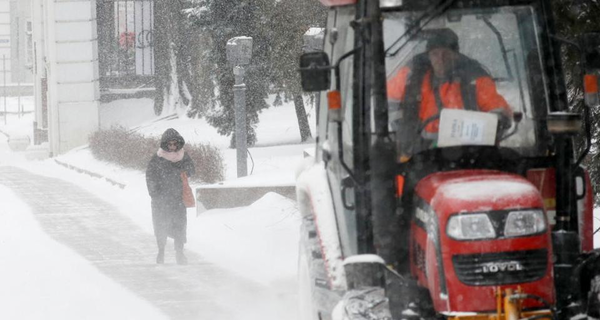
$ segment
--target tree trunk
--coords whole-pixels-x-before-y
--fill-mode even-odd
[[[154,1],[154,30],[153,34],[154,42],[154,54],[155,76],[155,89],[154,110],[156,115],[160,115],[163,111],[164,103],[168,94],[171,74],[170,57],[170,42],[171,42],[169,34],[169,7],[167,1]]]
[[[302,142],[308,141],[307,140],[312,137],[306,113],[302,95],[301,93],[295,93],[293,97],[299,127],[301,139]]]
[[[182,16],[181,11],[183,8],[181,2],[177,1],[164,1],[154,1],[154,41],[155,85],[156,91],[154,107],[155,113],[158,115],[162,113],[166,102],[168,107],[166,111],[171,112],[171,104],[175,103],[175,107],[179,102],[185,106],[189,105],[190,101],[188,96],[184,89],[184,85],[189,91],[194,90],[190,84],[189,67],[189,60],[187,57],[190,46],[188,32],[182,24]]]

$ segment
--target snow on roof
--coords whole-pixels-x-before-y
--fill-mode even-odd
[[[493,181],[487,180],[471,181],[468,180],[464,181],[459,181],[443,186],[440,190],[444,195],[446,197],[463,200],[471,200],[488,199],[492,194],[496,198],[517,197],[532,193],[537,194],[537,190],[534,186],[523,181],[513,180],[497,180]]]
[[[237,45],[237,41],[242,40],[252,40],[252,37],[244,36],[237,36],[239,37],[234,37],[228,40],[227,45]]]
[[[303,171],[298,178],[296,186],[300,201],[299,207],[308,207],[301,213],[304,215],[313,215],[329,280],[331,287],[335,290],[345,289],[346,281],[343,265],[343,255],[339,236],[337,223],[326,173],[323,163],[316,163],[315,165]]]
[[[189,16],[200,16],[205,13],[209,12],[209,9],[208,4],[206,0],[190,0],[190,1],[192,5],[193,3],[194,7],[186,9],[183,10],[183,13],[188,15]]]
[[[380,256],[372,254],[364,254],[360,255],[357,255],[351,256],[343,260],[343,265],[362,263],[374,263],[385,264],[385,262]]]
[[[309,28],[305,35],[316,35],[323,34],[324,36],[325,29],[323,28],[322,28],[313,27]]]

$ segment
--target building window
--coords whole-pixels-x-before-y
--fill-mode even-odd
[[[98,42],[102,87],[117,88],[127,86],[138,87],[151,84],[154,73],[153,30],[153,0],[106,0],[97,2],[98,24]]]

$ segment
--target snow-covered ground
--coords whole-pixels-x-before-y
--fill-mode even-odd
[[[3,302],[0,311],[0,318],[5,319],[169,319],[156,308],[99,272],[94,266],[71,250],[44,233],[28,207],[16,197],[12,191],[0,185],[0,197],[2,204],[0,211],[0,259],[2,263],[2,272],[0,272],[0,298]]]
[[[160,311],[101,273],[73,251],[48,237],[39,226],[28,207],[8,189],[0,186],[0,262],[3,261],[0,277],[0,319],[31,319],[130,318],[159,319],[165,317]],[[297,245],[300,220],[295,202],[271,192],[248,207],[212,210],[197,215],[193,208],[188,211],[188,248],[207,261],[266,287],[286,301],[274,302],[291,306],[288,319],[293,319],[295,294],[298,285],[296,279]],[[208,143],[221,149],[226,167],[226,183],[249,184],[293,184],[296,167],[302,162],[302,151],[313,148],[312,144],[300,144],[295,112],[291,103],[263,111],[257,131],[258,146],[250,149],[254,162],[249,164],[252,175],[244,179],[235,179],[235,151],[228,149],[229,138],[221,136],[203,120],[173,118],[160,120],[153,114],[151,101],[145,99],[124,102],[118,101],[102,106],[100,114],[103,129],[118,124],[135,129],[143,134],[160,136],[168,127],[176,128],[189,143]],[[103,179],[95,178],[64,168],[51,159],[40,161],[25,161],[23,153],[13,153],[8,148],[6,137],[0,133],[0,165],[13,165],[41,175],[56,177],[72,182],[113,204],[148,234],[152,234],[149,198],[147,194],[143,172],[121,168],[113,164],[95,160],[87,147],[78,148],[56,159],[103,175],[124,185],[123,189],[108,183]],[[31,136],[33,116],[30,112],[21,117],[12,113],[7,116],[7,126],[0,118],[0,131],[10,134],[26,134]],[[25,111],[32,110],[32,98],[23,98]],[[600,226],[600,212],[596,209],[595,229]],[[600,233],[595,238],[596,248],[600,243]],[[311,110],[311,123],[314,123],[314,110]]]
[[[76,319],[88,314],[87,304],[109,305],[115,298],[121,301],[118,309],[122,316],[111,316],[110,312],[98,313],[98,318],[136,318],[155,319],[164,316],[158,311],[88,265],[86,269],[80,266],[86,262],[72,251],[58,243],[49,240],[22,202],[6,188],[0,188],[0,222],[3,230],[13,228],[12,232],[0,238],[0,252],[10,261],[16,255],[23,258],[8,269],[3,268],[4,276],[19,275],[9,282],[1,281],[0,298],[3,302],[15,300],[14,308],[0,310],[0,318],[13,318]],[[188,209],[188,249],[210,262],[270,289],[275,296],[283,297],[284,301],[272,302],[288,306],[293,319],[297,286],[296,273],[299,225],[300,221],[295,202],[274,193],[269,193],[248,207],[229,209],[209,210],[197,216],[195,210]],[[113,164],[95,160],[87,147],[79,148],[55,159],[102,175],[125,185],[122,189],[101,179],[81,174],[58,165],[54,159],[39,161],[25,161],[23,153],[13,153],[8,149],[6,137],[0,135],[0,165],[13,165],[41,175],[55,177],[72,182],[113,204],[146,232],[152,234],[150,199],[146,190],[144,172],[120,168]],[[261,123],[257,129],[258,147],[250,149],[254,162],[249,164],[252,175],[244,179],[246,184],[293,184],[295,167],[302,161],[304,149],[311,148],[313,144],[301,144],[293,105],[286,104],[268,110],[261,115]],[[104,129],[116,124],[137,129],[143,134],[160,136],[168,127],[176,128],[189,143],[207,143],[221,148],[226,166],[226,176],[229,182],[236,180],[235,151],[227,149],[229,138],[220,136],[204,120],[176,119],[156,121],[150,100],[140,99],[136,101],[118,102],[101,106],[101,122]],[[0,124],[0,129],[10,134],[31,134],[32,113],[20,118],[9,114],[7,127]],[[59,286],[56,281],[65,281],[51,272],[43,272],[46,264],[53,266],[50,270],[77,268],[83,270],[77,276],[78,286]],[[44,299],[48,317],[39,317],[39,310],[22,310],[28,294],[32,302]],[[78,290],[89,286],[102,287],[102,294],[79,294]],[[71,295],[76,302],[81,300],[80,307],[70,309],[62,302],[70,300]],[[39,290],[33,293],[23,289],[23,283],[35,283]],[[38,252],[61,252],[40,256]],[[135,317],[127,317],[127,311],[135,313]],[[27,261],[38,261],[35,265]],[[28,245],[16,245],[24,242]]]
[[[196,217],[194,209],[189,209],[188,236],[188,247],[209,260],[253,280],[267,285],[271,283],[285,283],[287,287],[295,287],[297,256],[297,245],[300,219],[294,201],[273,193],[267,195],[250,206],[241,208],[210,210]],[[216,146],[221,150],[226,168],[224,184],[249,185],[294,185],[295,171],[303,159],[303,150],[314,148],[312,143],[300,144],[299,131],[292,102],[268,109],[260,115],[260,122],[257,128],[257,147],[251,148],[248,168],[250,176],[236,180],[236,151],[229,148],[229,137],[220,136],[204,119],[170,118],[166,120],[158,120],[147,111],[152,111],[152,101],[147,99],[123,102],[115,102],[108,105],[112,112],[101,111],[103,122],[131,127],[148,136],[159,136],[168,128],[175,128],[185,138],[187,143],[201,143]],[[95,160],[88,148],[83,147],[57,158],[58,160],[101,174],[110,179],[126,185],[124,190],[109,185],[103,181],[94,186],[88,182],[89,178],[69,171],[66,176],[96,194],[114,202],[146,231],[151,233],[150,200],[146,190],[144,172],[124,169],[113,164]],[[45,166],[50,160],[38,165],[28,165],[29,169],[44,175],[65,177],[65,173],[49,171]],[[314,117],[314,110],[310,109],[309,117]],[[138,117],[138,125],[131,119]]]
[[[27,135],[33,138],[33,127],[31,124],[33,121],[34,99],[30,96],[25,97],[6,97],[6,107],[4,103],[4,98],[0,98],[0,134]],[[4,112],[6,109],[6,115]]]

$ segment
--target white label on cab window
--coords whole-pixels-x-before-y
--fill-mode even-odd
[[[485,122],[483,121],[472,119],[452,119],[452,127],[450,135],[452,139],[458,139],[465,143],[471,143],[480,144],[483,140],[483,134],[484,130]]]
[[[438,138],[438,147],[444,147],[464,145],[494,145],[498,119],[496,114],[481,112],[452,109],[445,109],[441,111],[440,122],[440,126]]]

